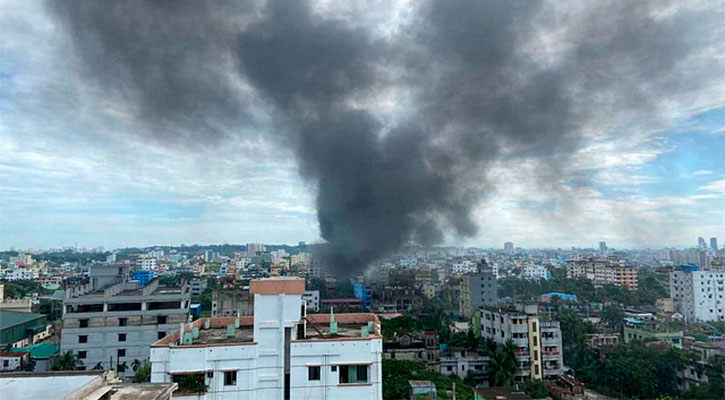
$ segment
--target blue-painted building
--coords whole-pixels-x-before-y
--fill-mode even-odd
[[[133,279],[138,281],[139,282],[139,286],[146,286],[149,282],[155,278],[155,271],[147,270],[139,270],[133,273]]]
[[[364,308],[370,308],[372,304],[372,290],[371,286],[366,286],[360,283],[354,283],[354,296],[362,300],[362,304]]]
[[[571,294],[556,292],[549,292],[551,293],[543,294],[541,297],[550,299],[554,297],[557,297],[562,300],[571,301],[576,301],[578,296]]]

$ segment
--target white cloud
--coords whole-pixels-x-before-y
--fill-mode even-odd
[[[693,176],[708,176],[713,174],[713,171],[707,170],[697,170],[692,173]]]
[[[713,192],[721,196],[725,196],[725,180],[716,180],[718,181],[713,181],[706,185],[698,187],[698,190],[701,190]]]

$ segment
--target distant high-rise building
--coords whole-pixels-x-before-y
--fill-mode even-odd
[[[710,246],[712,250],[718,250],[717,242],[717,238],[715,237],[711,237],[710,240]]]
[[[248,243],[247,246],[247,254],[250,256],[258,254],[256,253],[261,253],[265,252],[265,247],[263,244],[259,243]]]
[[[476,310],[485,306],[494,306],[497,302],[497,284],[496,277],[490,272],[484,272],[480,273],[468,274],[462,277],[460,284],[460,291],[459,310],[461,314],[469,318],[473,315]]]
[[[510,254],[513,254],[514,252],[514,244],[511,242],[505,242],[504,245],[504,251]]]
[[[698,237],[698,248],[702,249],[706,249],[707,247],[707,245],[703,237]]]
[[[725,290],[723,280],[725,273],[719,270],[703,270],[695,266],[682,266],[670,273],[670,297],[674,299],[678,312],[690,321],[725,321],[725,311],[718,296]]]
[[[607,248],[606,243],[605,241],[600,241],[599,244],[599,250],[601,254],[605,254],[607,252]]]

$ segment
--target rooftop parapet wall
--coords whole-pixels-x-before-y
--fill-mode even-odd
[[[267,295],[288,294],[292,294],[303,295],[305,291],[305,281],[301,279],[283,279],[278,278],[274,279],[270,279],[252,280],[250,283],[250,293],[255,294]]]

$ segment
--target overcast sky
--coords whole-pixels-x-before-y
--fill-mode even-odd
[[[288,243],[321,241],[315,203],[316,187],[300,176],[293,150],[277,140],[269,140],[263,123],[239,128],[249,132],[209,142],[179,144],[171,136],[152,139],[136,131],[148,128],[136,120],[140,117],[119,104],[100,87],[82,79],[81,61],[72,50],[71,38],[40,1],[0,0],[0,248],[42,248],[68,246],[108,247],[259,242]],[[537,154],[492,159],[479,173],[492,189],[482,193],[472,212],[479,231],[467,238],[446,230],[444,243],[498,248],[507,240],[523,247],[596,246],[601,239],[613,247],[666,246],[695,246],[698,238],[716,236],[725,243],[725,78],[685,93],[673,92],[660,102],[656,101],[657,123],[591,124],[560,172],[542,183],[540,176],[547,163]],[[722,27],[711,31],[712,43],[697,50],[681,68],[701,63],[717,66],[725,77]],[[396,7],[370,7],[383,15],[380,29],[401,23],[394,17],[406,9],[404,2]],[[381,116],[396,111],[397,97],[380,99]],[[725,5],[722,1],[688,2],[694,9],[708,3],[722,18]],[[541,44],[557,47],[555,34]]]

